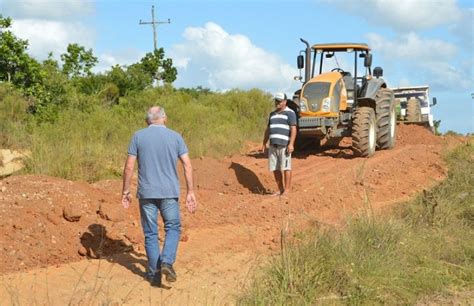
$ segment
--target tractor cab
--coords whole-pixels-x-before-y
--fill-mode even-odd
[[[357,97],[361,96],[367,84],[367,80],[371,78],[371,73],[372,55],[367,44],[359,43],[349,43],[315,44],[310,48],[308,43],[303,40],[302,41],[308,45],[305,51],[305,55],[299,55],[297,61],[299,70],[305,69],[304,81],[300,73],[298,79],[303,80],[303,86],[301,90],[301,99],[298,99],[299,94],[296,94],[296,102],[300,108],[301,115],[312,116],[319,115],[333,117],[337,117],[337,112],[345,110],[353,105],[357,101]],[[313,91],[317,91],[320,94],[313,97]],[[365,68],[365,72],[360,69],[361,67]],[[327,111],[330,108],[331,112]]]

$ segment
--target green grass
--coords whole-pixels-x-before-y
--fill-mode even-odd
[[[359,217],[351,219],[343,231],[310,231],[297,234],[291,241],[286,241],[280,255],[273,257],[270,263],[258,271],[248,287],[238,298],[238,304],[254,305],[375,304],[414,304],[421,301],[428,303],[442,297],[446,300],[455,299],[458,293],[472,292],[474,287],[474,148],[472,143],[457,148],[446,157],[449,167],[448,178],[433,189],[422,194],[412,202],[399,206],[391,216]],[[468,303],[471,294],[456,303]]]
[[[64,98],[68,100],[46,106],[39,115],[30,114],[26,111],[30,103],[11,87],[5,84],[0,84],[0,148],[21,148],[31,150],[31,159],[27,161],[26,173],[42,174],[74,180],[96,181],[103,179],[120,177],[130,138],[136,130],[147,127],[144,121],[146,111],[150,106],[159,105],[164,107],[168,116],[167,126],[182,134],[189,148],[191,157],[209,156],[220,157],[238,152],[246,140],[261,141],[268,115],[272,105],[269,95],[257,89],[246,91],[235,90],[224,93],[185,91],[176,90],[168,86],[150,89],[121,98],[118,105],[105,105],[99,96],[87,96],[73,91]]]
[[[28,131],[29,121],[29,117],[26,111],[29,104],[28,100],[24,98],[8,84],[3,84],[0,87],[0,149],[8,148],[13,149],[23,149],[28,147],[30,139]]]

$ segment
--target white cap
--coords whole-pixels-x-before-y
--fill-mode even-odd
[[[279,101],[286,100],[287,98],[286,94],[282,92],[279,92],[274,95],[274,99],[275,101]]]

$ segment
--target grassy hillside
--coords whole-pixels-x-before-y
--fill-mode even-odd
[[[188,145],[192,157],[207,155],[219,157],[236,152],[245,140],[261,140],[268,114],[272,106],[269,95],[259,90],[241,91],[230,91],[226,93],[214,93],[196,90],[177,90],[170,87],[155,88],[142,91],[120,98],[119,103],[111,105],[102,102],[99,96],[76,94],[70,94],[60,107],[52,105],[39,116],[26,112],[31,103],[12,88],[4,84],[0,84],[0,148],[27,148],[33,153],[25,171],[29,173],[39,173],[68,179],[94,181],[107,178],[120,176],[129,141],[135,131],[146,126],[144,120],[146,110],[153,105],[162,105],[168,114],[168,126],[182,134]]]
[[[237,300],[240,305],[264,305],[367,304],[393,304],[440,303],[468,304],[472,302],[474,286],[474,146],[472,142],[458,148],[446,157],[449,167],[448,178],[431,191],[425,192],[412,202],[398,207],[394,215],[381,217],[363,216],[348,221],[347,227],[341,232],[323,231],[300,233],[285,243],[281,255],[274,257],[268,265],[258,272],[250,286]]]

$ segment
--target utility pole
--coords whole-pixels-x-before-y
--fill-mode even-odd
[[[150,22],[145,22],[141,20],[139,21],[139,25],[151,24],[153,28],[154,44],[154,50],[157,50],[157,37],[156,26],[159,24],[170,24],[171,22],[169,18],[168,19],[167,21],[155,21],[154,6],[153,4],[152,9],[152,21]]]

